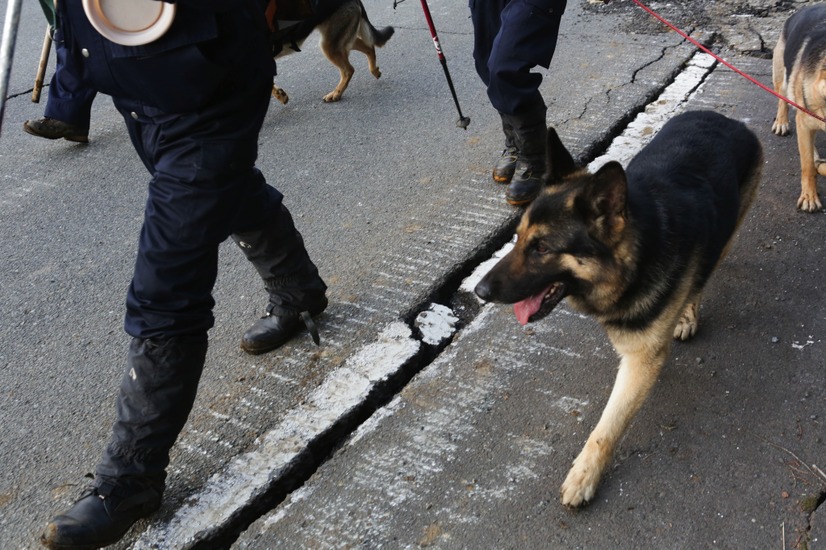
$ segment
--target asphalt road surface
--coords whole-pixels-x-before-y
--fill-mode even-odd
[[[596,323],[564,309],[527,331],[516,324],[508,308],[480,305],[460,284],[509,240],[519,212],[504,203],[501,187],[489,181],[489,167],[501,148],[500,129],[471,63],[472,33],[465,2],[430,5],[468,129],[456,128],[458,116],[418,3],[364,3],[375,26],[394,25],[396,34],[378,56],[383,78],[374,81],[359,53],[352,54],[357,73],[340,104],[323,104],[338,75],[310,40],[302,52],[279,61],[278,83],[291,97],[286,107],[274,101],[261,132],[259,165],[270,183],[280,188],[330,289],[331,306],[320,319],[321,347],[304,335],[275,353],[252,358],[238,349],[239,334],[263,311],[266,298],[257,276],[233,246],[222,247],[210,351],[196,406],[173,452],[164,507],[131,530],[119,548],[554,548],[559,547],[788,548],[823,545],[826,454],[823,259],[824,216],[795,211],[799,175],[795,139],[770,135],[775,99],[726,69],[695,57],[695,49],[624,1],[601,7],[570,1],[553,65],[542,82],[549,118],[570,150],[585,163],[601,156],[638,114],[665,107],[665,117],[686,108],[711,108],[745,121],[759,134],[767,159],[762,189],[734,249],[707,290],[698,340],[676,347],[652,396],[630,430],[592,506],[575,514],[558,505],[557,491],[569,464],[597,419],[612,384],[616,357]],[[44,108],[28,99],[46,26],[36,3],[24,7],[0,147],[0,501],[0,548],[35,548],[44,523],[76,498],[108,437],[128,339],[122,331],[123,299],[130,278],[147,177],[108,98],[95,100],[90,145],[43,141],[21,132],[22,121],[41,116]],[[781,3],[760,14],[758,2],[740,2],[740,12],[714,18],[714,2],[693,13],[663,5],[664,13],[769,84],[769,52],[787,12],[802,3]],[[626,156],[657,130],[647,119],[624,136]],[[672,87],[696,72],[696,85]]]

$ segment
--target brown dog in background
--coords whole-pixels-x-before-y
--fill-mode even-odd
[[[305,40],[316,29],[320,34],[320,48],[329,61],[338,68],[340,75],[339,82],[333,91],[323,96],[324,102],[335,102],[340,100],[354,74],[355,70],[349,61],[349,55],[352,50],[360,51],[367,56],[369,71],[377,79],[381,77],[381,72],[377,64],[375,48],[384,46],[394,33],[394,28],[389,26],[379,30],[371,24],[361,0],[317,0],[313,17],[296,22],[279,21],[279,29],[276,33],[276,38],[282,45],[281,50],[275,57],[277,59],[298,51]],[[285,105],[289,98],[283,89],[274,84],[272,95]]]
[[[800,10],[788,18],[773,53],[773,83],[776,92],[787,97],[803,107],[822,116],[826,111],[826,44],[826,4],[818,4]],[[826,175],[826,162],[819,158],[815,149],[816,132],[826,130],[825,123],[797,109],[795,121],[801,168],[801,193],[796,206],[804,212],[815,212],[823,209],[817,191],[816,174]],[[772,126],[772,132],[783,137],[789,133],[789,105],[783,100],[778,100],[777,116]]]

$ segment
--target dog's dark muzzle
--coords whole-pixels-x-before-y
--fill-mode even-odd
[[[475,294],[482,300],[487,301],[494,301],[494,293],[491,282],[485,276],[476,286],[474,290]]]

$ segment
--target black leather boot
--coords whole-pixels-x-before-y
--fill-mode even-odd
[[[160,508],[163,490],[152,486],[127,488],[123,486],[108,494],[103,494],[101,489],[91,485],[69,510],[57,516],[48,523],[44,532],[41,536],[41,543],[48,548],[55,550],[64,550],[97,549],[113,544],[120,540],[135,522],[152,514]]]
[[[130,345],[126,371],[122,379],[117,402],[117,417],[110,441],[96,470],[94,485],[66,512],[55,517],[46,527],[40,542],[52,549],[70,549],[97,548],[117,542],[136,521],[151,514],[160,507],[170,450],[185,423],[193,405],[207,350],[207,337],[206,333],[190,336],[181,336],[164,339],[133,339]]]
[[[325,310],[328,304],[326,293],[327,286],[320,277],[317,269],[307,253],[302,236],[295,228],[289,211],[282,205],[278,216],[272,216],[261,230],[234,234],[232,238],[255,267],[264,281],[269,300],[265,315],[251,326],[243,335],[240,346],[244,351],[253,354],[264,353],[278,348],[307,326],[318,345],[319,341],[312,318]]]
[[[272,302],[268,305],[266,314],[252,325],[243,335],[240,346],[246,352],[252,354],[261,354],[278,348],[303,330],[309,330],[316,344],[320,344],[318,334],[312,319],[326,309],[328,302],[327,297],[322,294],[317,296],[315,303],[309,305],[308,309],[298,312],[288,312],[282,309]]]
[[[502,117],[503,132],[505,136],[505,147],[501,155],[494,165],[492,172],[492,177],[495,182],[506,184],[510,182],[514,174],[519,154],[519,150],[516,144],[512,127],[505,117]]]
[[[515,172],[519,155],[519,150],[515,145],[506,143],[506,145],[494,166],[492,172],[492,179],[498,183],[509,184]]]
[[[546,146],[547,134],[546,107],[542,105],[529,111],[515,115],[502,115],[503,119],[507,119],[513,128],[515,140],[519,151],[519,157],[516,164],[514,174],[506,191],[505,196],[508,203],[517,206],[527,205],[537,197],[543,188],[546,168]]]

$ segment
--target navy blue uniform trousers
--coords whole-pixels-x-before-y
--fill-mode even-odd
[[[97,91],[82,79],[82,68],[67,47],[60,30],[55,31],[53,43],[55,47],[56,61],[55,71],[50,82],[44,116],[74,125],[83,130],[89,131],[91,109]]]
[[[256,244],[246,255],[264,279],[299,288],[283,290],[292,306],[302,311],[300,296],[304,287],[323,294],[326,288],[310,260],[288,211],[282,205],[282,194],[268,184],[255,166],[258,150],[258,136],[268,108],[274,67],[259,0],[179,0],[174,24],[160,40],[142,46],[126,47],[107,41],[91,27],[79,0],[61,0],[59,7],[70,51],[83,69],[82,78],[100,91],[110,95],[125,121],[133,146],[151,175],[133,278],[127,294],[125,329],[133,338],[118,398],[118,416],[110,442],[96,470],[97,487],[122,484],[126,478],[147,479],[152,483],[162,483],[170,448],[184,424],[195,397],[207,347],[207,332],[214,324],[212,290],[217,274],[219,245],[231,235]]]
[[[127,297],[126,333],[138,338],[167,337],[204,332],[213,326],[213,301],[211,293],[217,274],[218,246],[233,233],[242,233],[263,227],[267,221],[281,215],[281,193],[269,185],[254,164],[257,154],[257,138],[269,104],[272,77],[264,73],[257,78],[249,80],[197,112],[171,115],[125,100],[114,100],[123,115],[135,149],[151,174],[134,275]]]
[[[297,238],[288,212],[281,206],[282,194],[267,184],[261,172],[254,166],[259,131],[270,101],[271,77],[266,72],[237,86],[233,83],[227,94],[194,113],[171,115],[125,100],[115,99],[115,105],[123,114],[133,145],[152,176],[149,185],[135,268],[126,303],[125,331],[135,337],[130,347],[129,368],[138,373],[123,376],[118,404],[118,417],[111,440],[95,472],[99,490],[108,491],[107,483],[121,483],[124,478],[142,477],[158,484],[168,463],[168,451],[182,428],[193,403],[206,348],[206,331],[214,325],[212,291],[217,275],[219,245],[231,235],[257,231],[278,221],[290,231],[269,237],[276,240],[283,239],[287,261],[275,261],[267,274],[288,276],[305,267],[306,254],[292,253]],[[175,343],[171,346],[155,346],[155,339]]]
[[[215,15],[195,0],[179,8],[172,29],[158,41],[143,46],[125,47],[106,41],[89,25],[78,0],[63,0],[61,10],[70,51],[81,66],[83,80],[112,97],[126,124],[131,141],[151,176],[133,279],[128,292],[125,331],[140,339],[167,338],[204,333],[214,325],[212,290],[217,274],[218,246],[232,234],[259,230],[282,216],[281,193],[267,184],[255,164],[258,149],[257,138],[269,105],[273,62],[268,50],[264,19],[255,0],[248,0]]]
[[[566,6],[566,0],[468,0],[474,29],[474,59],[477,72],[486,86],[489,98],[493,107],[502,114],[515,115],[544,107],[544,101],[539,91],[542,75],[530,71],[537,66],[549,68],[556,46],[561,18]]]

